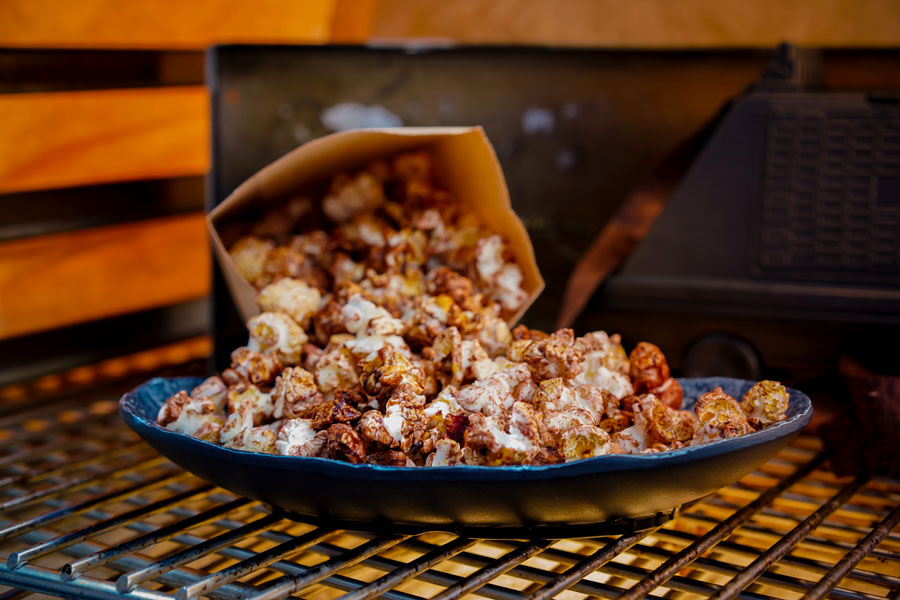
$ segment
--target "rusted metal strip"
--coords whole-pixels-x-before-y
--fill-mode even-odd
[[[776,485],[768,489],[751,502],[714,527],[692,544],[665,562],[649,575],[637,583],[622,596],[622,600],[639,600],[652,590],[660,585],[701,556],[720,541],[726,538],[761,509],[771,503],[776,497],[815,470],[825,458],[825,454],[819,454],[815,458],[799,468]]]
[[[529,600],[549,600],[562,591],[567,589],[601,566],[628,549],[652,532],[653,529],[641,532],[622,536],[600,548],[586,559],[573,566],[528,596]]]
[[[343,569],[347,568],[356,564],[407,539],[410,536],[391,536],[393,537],[377,538],[364,543],[356,548],[344,552],[332,559],[308,569],[304,575],[284,578],[276,581],[262,592],[253,596],[247,600],[272,600],[289,596],[301,591],[318,582],[324,580]]]
[[[167,459],[158,455],[154,456],[147,451],[146,457],[137,462],[132,462],[124,466],[119,466],[93,473],[86,476],[60,482],[51,486],[18,496],[0,503],[0,513],[25,506],[57,496],[63,493],[71,493],[101,482],[106,479],[115,478],[166,463]],[[178,475],[184,475],[181,471]]]
[[[206,485],[199,488],[188,490],[114,516],[89,526],[57,537],[45,542],[11,554],[7,561],[8,567],[13,570],[34,559],[52,552],[64,549],[91,537],[169,509],[173,505],[191,498],[207,494],[214,488],[210,485]]]
[[[864,558],[886,537],[890,534],[900,521],[900,505],[899,505],[873,529],[822,578],[807,593],[804,598],[814,600],[826,597],[860,561]],[[900,589],[896,590],[900,594]]]
[[[65,564],[61,570],[62,578],[67,581],[72,580],[88,570],[101,566],[122,555],[136,552],[155,544],[172,538],[195,527],[209,523],[222,515],[248,505],[252,500],[241,498],[231,502],[217,506],[187,518],[154,530],[129,541]]]
[[[742,590],[754,581],[816,528],[825,518],[843,505],[864,484],[868,477],[861,474],[845,486],[818,510],[803,521],[757,558],[725,586],[714,596],[714,600],[729,600],[738,596]]]
[[[195,598],[256,570],[267,566],[288,556],[304,550],[335,534],[337,530],[320,528],[291,539],[245,560],[241,561],[190,585],[180,588],[176,593],[177,600],[187,600]]]
[[[236,529],[228,531],[169,556],[159,561],[120,576],[116,582],[116,588],[119,593],[126,593],[141,583],[150,580],[179,566],[193,561],[205,555],[223,548],[235,542],[270,528],[283,519],[280,515],[270,514]]]
[[[153,488],[172,483],[185,477],[184,471],[175,474],[167,473],[143,482],[92,497],[86,500],[48,512],[28,520],[10,525],[0,531],[0,540],[6,539],[36,528],[48,525],[71,516],[78,515],[104,503],[143,492]]]
[[[437,548],[430,552],[370,583],[343,596],[338,600],[366,600],[377,597],[390,590],[405,581],[412,578],[435,565],[454,556],[480,541],[462,537],[458,537],[452,541]]]
[[[432,598],[430,600],[449,600],[453,598],[457,598],[474,591],[532,557],[546,549],[553,544],[553,540],[536,540],[522,545],[483,567]]]

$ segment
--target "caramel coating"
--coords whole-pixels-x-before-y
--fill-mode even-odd
[[[342,423],[335,423],[328,428],[326,432],[326,440],[323,452],[323,456],[336,459],[341,460],[355,464],[365,462],[366,458],[366,450],[365,445],[357,432],[349,425]]]
[[[240,347],[233,351],[231,355],[232,362],[231,367],[235,374],[242,380],[258,386],[267,386],[273,383],[282,368],[282,364],[274,354],[254,351],[246,347]]]
[[[635,387],[637,393],[646,392],[661,387],[670,377],[670,371],[664,355],[658,347],[648,342],[640,342],[632,351],[629,358],[630,362],[630,375]]]
[[[741,407],[734,398],[719,390],[706,393],[699,398],[694,406],[694,411],[697,417],[693,443],[698,444],[736,437],[753,432]]]
[[[790,397],[785,387],[777,382],[765,380],[757,383],[743,395],[741,406],[750,425],[756,429],[766,427],[785,419]]]
[[[574,345],[574,335],[571,329],[562,329],[555,332],[546,338],[533,341],[525,347],[522,353],[522,360],[527,363],[532,370],[535,381],[541,381],[558,377],[570,379],[578,375],[582,369],[583,352]],[[510,360],[516,360],[511,355]]]

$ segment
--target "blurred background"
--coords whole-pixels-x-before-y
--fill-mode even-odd
[[[896,369],[894,336],[900,331],[900,121],[900,3],[893,0],[683,0],[482,0],[192,0],[78,0],[0,0],[0,403],[11,406],[82,387],[141,380],[151,373],[204,371],[213,352],[213,334],[239,329],[213,272],[203,214],[245,177],[298,144],[342,127],[326,118],[327,109],[352,103],[381,108],[390,125],[484,124],[507,175],[514,206],[529,229],[548,288],[524,321],[543,330],[556,327],[565,298],[576,330],[620,331],[629,347],[644,338],[660,344],[678,373],[773,377],[825,386],[848,363],[883,372]],[[580,275],[576,292],[565,293],[573,271]]]

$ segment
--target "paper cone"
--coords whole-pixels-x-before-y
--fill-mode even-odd
[[[520,309],[507,320],[514,325],[544,288],[544,284],[537,267],[531,242],[523,225],[511,207],[507,186],[494,151],[481,127],[435,127],[431,128],[393,128],[346,131],[319,138],[301,146],[265,167],[244,182],[206,217],[217,258],[232,297],[245,323],[259,312],[255,300],[257,292],[238,270],[220,236],[223,225],[241,221],[242,215],[257,213],[260,208],[275,206],[340,173],[359,170],[375,159],[388,157],[409,150],[424,148],[430,151],[442,185],[450,192],[455,200],[480,217],[485,226],[506,239],[524,276],[522,287],[529,295]]]

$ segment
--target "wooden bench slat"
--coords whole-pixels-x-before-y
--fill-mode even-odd
[[[0,95],[0,193],[152,178],[173,177],[202,174],[208,169],[209,109],[208,93],[203,86],[127,89]]]
[[[894,47],[900,42],[900,2],[892,0],[758,0],[751,2],[740,0],[572,0],[453,0],[379,0],[371,31],[372,38],[398,39],[409,38],[441,38],[463,43],[547,44],[552,45],[634,48],[670,48],[773,47],[784,41],[802,45],[828,47]]]
[[[3,0],[0,4],[0,46],[54,48],[134,48],[199,49],[218,43],[326,43],[330,35],[335,0],[144,0]]]
[[[209,293],[211,260],[203,214],[180,216],[58,234],[0,243],[0,339],[202,297]]]

